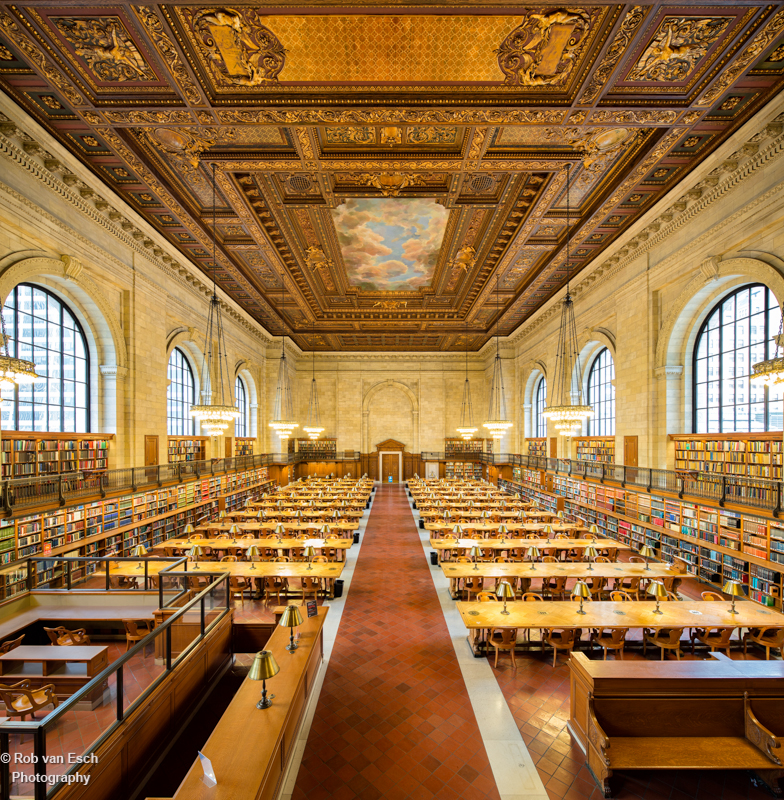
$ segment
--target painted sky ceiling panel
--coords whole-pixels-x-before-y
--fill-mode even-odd
[[[577,274],[784,87],[784,8],[774,3],[703,5],[676,3],[545,6],[464,6],[454,12],[407,6],[405,14],[367,14],[360,5],[307,14],[281,12],[281,6],[141,6],[120,2],[18,5],[0,0],[0,87],[205,273],[212,271],[211,169],[216,164],[218,269],[221,286],[258,321],[277,333],[281,327],[281,276],[285,276],[285,320],[302,348],[458,349],[481,346],[494,331],[498,299],[502,334],[513,331],[561,288],[565,279],[565,165],[572,165],[573,241],[571,271]],[[368,237],[345,249],[346,228],[339,223],[357,207],[380,209],[387,204],[426,208],[433,214],[421,233],[401,225],[402,238],[372,223],[389,253],[368,254]]]

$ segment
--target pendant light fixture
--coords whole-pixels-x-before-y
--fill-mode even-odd
[[[307,424],[303,426],[303,430],[311,440],[317,440],[324,429],[320,424],[320,416],[316,382],[315,375],[315,351],[314,349],[312,363],[312,376],[309,407],[307,420]]]
[[[209,306],[202,365],[202,373],[210,383],[210,400],[217,400],[219,396],[220,401],[191,406],[190,414],[200,422],[202,430],[212,436],[221,435],[235,420],[240,413],[232,401],[231,387],[220,303],[217,296],[215,271],[217,266],[216,249],[217,230],[216,225],[216,167],[213,162],[212,169],[213,218],[212,234],[213,242],[213,291]],[[217,379],[219,386],[218,391],[212,391],[213,369],[213,354],[214,344],[218,353]],[[229,403],[225,403],[224,368],[225,369]],[[202,392],[203,400],[206,393]]]
[[[776,386],[780,386],[784,385],[784,356],[779,355],[779,348],[784,347],[783,326],[784,328],[784,317],[781,317],[778,336],[773,338],[776,347],[772,358],[757,363],[753,365],[751,374],[749,380],[762,383],[772,389]]]
[[[456,429],[458,434],[466,441],[471,440],[473,436],[479,429],[473,425],[472,400],[471,402],[470,384],[468,376],[468,336],[466,333],[465,354],[465,377],[460,426]]]
[[[595,414],[592,407],[583,403],[580,362],[573,300],[570,293],[570,245],[571,237],[570,214],[570,171],[571,165],[567,163],[567,189],[566,193],[567,207],[566,274],[566,294],[563,300],[555,366],[555,377],[552,395],[552,405],[548,404],[542,413],[548,419],[552,420],[557,430],[564,436],[570,436],[579,431],[584,421]],[[577,376],[576,386],[573,392],[573,376]]]
[[[499,332],[498,328],[499,322],[499,279],[497,275],[496,353],[490,390],[488,413],[488,419],[482,424],[488,430],[494,440],[500,441],[508,429],[512,427],[513,423],[507,419],[505,396],[502,369],[502,363],[500,357]]]
[[[268,425],[275,430],[282,441],[287,440],[298,425],[294,420],[293,407],[293,397],[286,363],[285,344],[285,281],[281,272],[281,311],[282,331],[281,352],[274,409],[274,418]]]

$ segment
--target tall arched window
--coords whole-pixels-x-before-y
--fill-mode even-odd
[[[195,423],[193,418],[190,414],[190,408],[195,402],[195,385],[193,373],[187,358],[179,348],[173,348],[168,364],[168,374],[169,384],[167,392],[167,429],[169,435],[193,435],[195,431]]]
[[[614,362],[610,351],[605,347],[598,353],[591,366],[588,379],[588,401],[594,411],[594,415],[589,421],[589,436],[613,436],[615,432],[615,389],[612,383],[614,379]]]
[[[235,405],[239,411],[239,415],[235,420],[235,437],[248,437],[248,417],[247,394],[244,382],[240,376],[237,375],[235,383]]]
[[[764,387],[749,381],[752,364],[775,356],[776,344],[773,338],[779,331],[781,315],[777,300],[771,291],[762,284],[751,284],[738,289],[715,306],[701,327],[695,343],[693,369],[694,433],[750,432],[782,429],[782,390]]]
[[[10,355],[34,362],[40,379],[33,383],[2,390],[2,398],[13,402],[2,406],[2,428],[26,431],[89,432],[90,370],[89,355],[84,334],[76,318],[62,302],[47,290],[30,284],[19,284],[10,293],[3,309]]]
[[[534,437],[546,437],[547,433],[547,421],[543,414],[546,405],[547,391],[546,379],[543,376],[538,382],[535,395],[534,412]]]

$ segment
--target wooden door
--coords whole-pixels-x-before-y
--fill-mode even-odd
[[[158,435],[145,435],[145,466],[152,466],[158,464]]]
[[[391,477],[391,483],[399,483],[400,476],[399,473],[399,456],[396,454],[382,454],[382,482],[387,483]]]
[[[627,466],[638,466],[638,436],[624,436],[624,457],[623,464]]]
[[[557,449],[558,437],[551,437],[550,442],[550,458],[557,458]]]

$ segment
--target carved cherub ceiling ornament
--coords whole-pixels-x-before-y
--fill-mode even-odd
[[[458,268],[467,272],[473,267],[476,262],[476,250],[471,246],[464,246],[457,252],[453,258],[449,260],[448,267],[451,269]]]
[[[591,17],[584,9],[570,8],[544,13],[528,12],[524,21],[506,37],[497,51],[499,67],[505,76],[505,85],[535,86],[563,85],[569,77],[577,52],[578,46],[589,26]]]
[[[276,82],[285,62],[285,50],[273,32],[262,24],[262,19],[253,8],[234,9],[230,8],[201,9],[192,16],[192,28],[199,36],[218,74],[228,83],[239,86],[253,87]],[[194,13],[188,9],[185,13],[189,15]]]
[[[424,180],[422,176],[410,173],[390,172],[383,172],[378,174],[363,173],[357,176],[353,176],[359,184],[379,189],[384,197],[398,197],[401,191],[407,188],[424,185]]]

